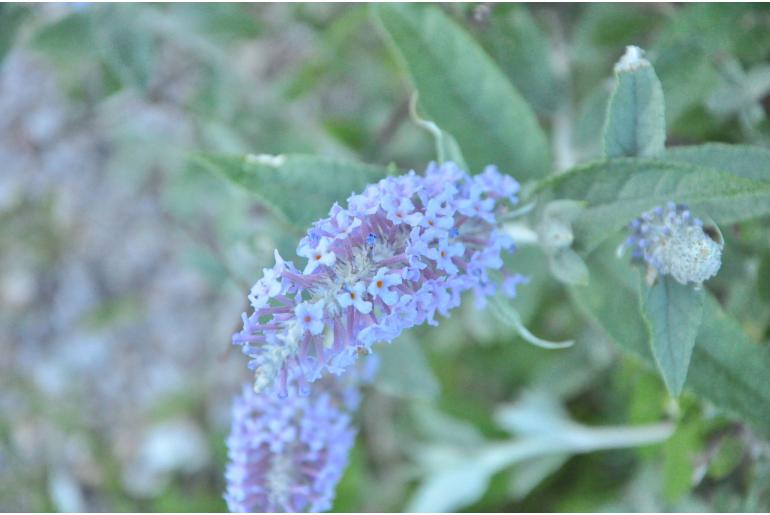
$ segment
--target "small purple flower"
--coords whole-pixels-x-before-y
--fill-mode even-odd
[[[435,249],[430,248],[424,235],[418,227],[414,227],[411,231],[408,240],[407,240],[405,249],[408,260],[409,266],[417,270],[419,275],[419,270],[426,268],[427,264],[420,258],[434,256],[435,254]]]
[[[504,198],[513,204],[519,200],[516,195],[520,190],[520,184],[508,175],[500,174],[496,166],[491,165],[486,167],[482,173],[474,177],[474,182],[482,188],[482,190],[495,199]]]
[[[437,268],[442,270],[453,276],[459,272],[458,267],[453,263],[452,258],[462,256],[464,255],[465,248],[463,244],[459,243],[451,243],[446,239],[440,240],[435,259]]]
[[[448,232],[449,229],[453,227],[454,221],[447,209],[443,208],[440,200],[436,198],[432,198],[428,203],[424,214],[419,221],[419,225],[425,229],[427,237],[431,239],[442,236],[444,232]]]
[[[386,213],[386,217],[395,224],[407,223],[411,225],[417,225],[422,217],[422,215],[414,211],[415,208],[413,203],[407,198],[401,198],[397,199],[387,198],[383,202],[383,207]]]
[[[495,223],[495,218],[492,212],[496,201],[492,198],[482,198],[483,189],[475,184],[470,190],[470,197],[459,202],[458,205],[458,212],[469,217],[476,217],[484,220],[489,223]]]
[[[338,294],[336,298],[342,308],[346,308],[352,306],[362,314],[367,314],[371,312],[372,308],[372,303],[364,299],[366,292],[366,286],[362,281],[358,281],[352,288],[348,288],[345,292]]]
[[[328,238],[321,238],[315,248],[311,248],[310,246],[301,246],[298,250],[298,255],[307,258],[308,262],[303,272],[305,274],[311,274],[318,266],[323,265],[330,267],[336,262],[336,255],[330,250],[331,242]]]
[[[350,214],[350,212],[340,207],[336,202],[330,212],[330,219],[322,224],[321,227],[326,233],[336,239],[345,239],[362,223],[360,219]]]
[[[324,325],[323,320],[323,304],[319,302],[312,303],[308,302],[303,302],[296,306],[294,313],[301,329],[304,331],[309,331],[311,334],[316,335],[320,334],[323,330]]]
[[[517,287],[522,284],[529,284],[529,278],[525,276],[518,274],[514,274],[506,276],[501,285],[501,290],[504,295],[510,298],[515,298],[517,295]]]
[[[269,300],[279,294],[281,290],[280,272],[273,269],[263,269],[263,278],[256,283],[252,288],[248,297],[252,306],[256,310],[262,308],[269,302]]]
[[[402,279],[398,274],[390,273],[388,268],[382,266],[372,279],[367,291],[375,298],[380,298],[386,305],[391,306],[397,302],[398,298],[398,293],[390,289],[392,287],[402,283]]]

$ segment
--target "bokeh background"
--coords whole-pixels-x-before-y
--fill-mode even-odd
[[[272,248],[289,245],[298,236],[242,191],[195,165],[193,156],[202,152],[315,153],[419,169],[434,156],[433,141],[408,116],[412,89],[365,5],[189,5],[97,5],[75,3],[30,6],[0,5],[0,510],[221,511],[230,399],[249,378],[245,359],[228,341],[247,305],[246,291],[272,261]],[[514,424],[536,423],[544,431],[560,427],[542,413],[569,413],[573,419],[592,426],[649,424],[675,415],[681,423],[667,442],[645,447],[522,461],[493,474],[491,484],[463,507],[474,510],[770,510],[770,464],[767,441],[687,396],[674,407],[655,372],[626,357],[572,309],[562,288],[545,278],[540,251],[524,248],[515,258],[519,270],[533,275],[516,304],[532,331],[551,339],[578,338],[575,348],[547,352],[528,345],[471,302],[436,329],[414,331],[398,342],[405,350],[396,356],[384,351],[382,375],[366,393],[359,437],[334,508],[339,511],[404,510],[417,484],[445,466],[457,446],[512,439],[499,422],[500,408],[523,396],[529,401],[513,412]],[[770,138],[770,9],[760,5],[517,5],[456,4],[442,7],[477,38],[539,114],[544,127],[570,141],[572,163],[596,157],[613,64],[628,43],[649,48],[665,90],[670,144],[720,140],[769,146]],[[770,304],[749,285],[726,300],[758,340],[768,341]]]

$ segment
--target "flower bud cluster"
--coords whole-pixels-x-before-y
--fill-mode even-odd
[[[374,342],[391,342],[405,329],[425,323],[436,325],[435,314],[449,316],[449,311],[459,305],[462,292],[473,290],[480,305],[498,290],[491,277],[493,271],[504,276],[503,294],[515,295],[516,276],[503,271],[502,251],[514,251],[513,241],[497,228],[497,217],[517,201],[518,182],[491,166],[473,177],[451,163],[439,164],[431,163],[423,176],[413,172],[384,179],[347,199],[347,209],[335,203],[327,217],[316,222],[300,242],[296,253],[305,261],[302,270],[275,253],[276,262],[253,287],[249,296],[254,312],[243,316],[243,329],[232,338],[251,359],[249,367],[255,371],[255,391],[275,386],[281,395],[287,395],[288,378],[296,377],[299,391],[309,391],[309,384],[326,373],[340,374],[354,362],[358,355],[369,353]]]
[[[722,242],[718,241],[704,230],[704,224],[700,219],[693,217],[686,206],[670,202],[663,206],[658,206],[646,212],[629,224],[630,235],[624,245],[632,251],[632,260],[641,263],[645,263],[661,275],[670,275],[681,284],[694,283],[698,285],[717,274],[721,264]]]

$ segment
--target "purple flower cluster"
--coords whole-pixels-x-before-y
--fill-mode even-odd
[[[393,341],[405,329],[425,323],[436,325],[436,313],[446,317],[451,309],[459,306],[462,292],[473,290],[480,306],[498,290],[491,277],[493,271],[504,276],[502,294],[513,295],[521,277],[503,272],[502,250],[513,251],[513,241],[496,227],[497,217],[517,201],[518,183],[492,166],[473,177],[451,163],[440,165],[431,162],[423,176],[412,172],[396,177],[388,177],[349,197],[346,209],[335,203],[327,217],[316,222],[300,242],[296,253],[307,261],[302,271],[276,253],[276,262],[253,287],[249,296],[254,312],[243,316],[243,329],[232,338],[251,359],[249,366],[255,373],[255,391],[275,386],[281,396],[287,395],[289,377],[296,377],[300,392],[309,392],[309,384],[326,373],[341,374],[362,354],[369,353],[373,343]]]
[[[354,441],[356,433],[351,424],[351,413],[359,404],[359,393],[355,386],[336,381],[323,383],[309,396],[301,396],[293,392],[283,399],[267,392],[257,394],[247,385],[233,403],[231,433],[227,441],[230,462],[226,470],[227,490],[224,497],[231,512],[320,512],[330,509],[337,485],[346,467],[349,453]]]
[[[632,260],[638,263],[645,263],[653,270],[662,275],[671,275],[674,279],[683,284],[690,282],[700,284],[716,274],[721,266],[721,256],[722,246],[721,237],[709,234],[704,228],[703,222],[692,215],[686,206],[670,202],[663,206],[658,206],[644,213],[629,224],[630,235],[625,242],[625,246],[631,249]]]

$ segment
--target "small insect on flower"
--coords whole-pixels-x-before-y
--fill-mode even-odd
[[[488,166],[481,175],[471,176],[452,163],[430,164],[423,176],[412,171],[397,177],[388,177],[349,197],[346,208],[334,203],[327,218],[317,221],[298,244],[297,254],[307,260],[303,272],[276,254],[276,266],[266,270],[251,292],[253,314],[243,316],[243,329],[232,338],[251,359],[249,366],[254,372],[257,392],[273,386],[286,397],[289,377],[296,377],[301,389],[328,373],[341,374],[363,354],[369,354],[374,343],[392,341],[406,329],[423,323],[436,324],[436,313],[446,317],[460,304],[462,292],[474,291],[480,304],[499,289],[492,276],[504,276],[502,252],[514,250],[513,242],[497,229],[497,221],[517,200],[518,182]]]
[[[721,266],[721,257],[723,242],[717,229],[704,228],[702,220],[694,217],[686,206],[670,202],[663,206],[658,206],[644,213],[629,224],[630,235],[624,244],[624,248],[631,248],[632,261],[640,264],[644,263],[654,272],[663,275],[670,275],[681,284],[693,283],[697,286],[717,274]]]

